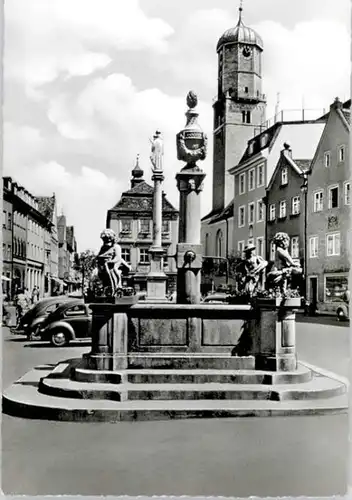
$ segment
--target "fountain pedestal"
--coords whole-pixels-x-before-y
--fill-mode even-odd
[[[301,305],[301,298],[282,299],[277,298],[275,299],[257,299],[255,306],[257,313],[257,326],[254,333],[253,352],[255,356],[255,366],[258,370],[281,371],[295,371],[297,367],[296,342],[295,328],[296,324],[296,311]]]

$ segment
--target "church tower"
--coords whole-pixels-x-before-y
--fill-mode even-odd
[[[218,62],[218,91],[216,100],[213,105],[214,111],[214,126],[213,179],[213,204],[212,211],[219,211],[228,205],[234,196],[233,176],[228,173],[228,169],[236,165],[244,153],[248,140],[258,133],[260,125],[265,121],[266,100],[262,90],[262,61],[263,43],[261,37],[252,29],[245,26],[242,20],[242,7],[240,7],[238,23],[234,28],[230,28],[222,35],[217,44]]]

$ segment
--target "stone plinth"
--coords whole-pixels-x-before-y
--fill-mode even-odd
[[[256,361],[255,368],[261,370],[282,371],[294,371],[297,367],[296,342],[295,333],[296,310],[301,306],[301,298],[292,298],[290,299],[258,299],[255,304],[257,319],[256,329],[253,333],[253,351]]]
[[[114,303],[97,303],[89,305],[93,312],[92,323],[92,348],[90,353],[84,357],[89,367],[96,370],[110,370],[123,369],[127,368],[128,338],[128,317],[127,313],[131,306],[137,302],[137,297],[133,296],[121,298]]]
[[[166,287],[167,277],[163,270],[163,260],[164,250],[160,247],[154,247],[152,246],[149,251],[151,256],[150,263],[150,271],[147,276],[147,293],[146,302],[167,302],[166,291]]]

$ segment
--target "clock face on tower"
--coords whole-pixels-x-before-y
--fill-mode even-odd
[[[251,56],[252,52],[250,47],[249,46],[245,46],[242,51],[242,53],[245,58],[249,58]]]

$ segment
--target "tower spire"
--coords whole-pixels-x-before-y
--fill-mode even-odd
[[[242,20],[243,3],[243,0],[240,0],[239,10],[239,14],[238,25],[241,24]]]

